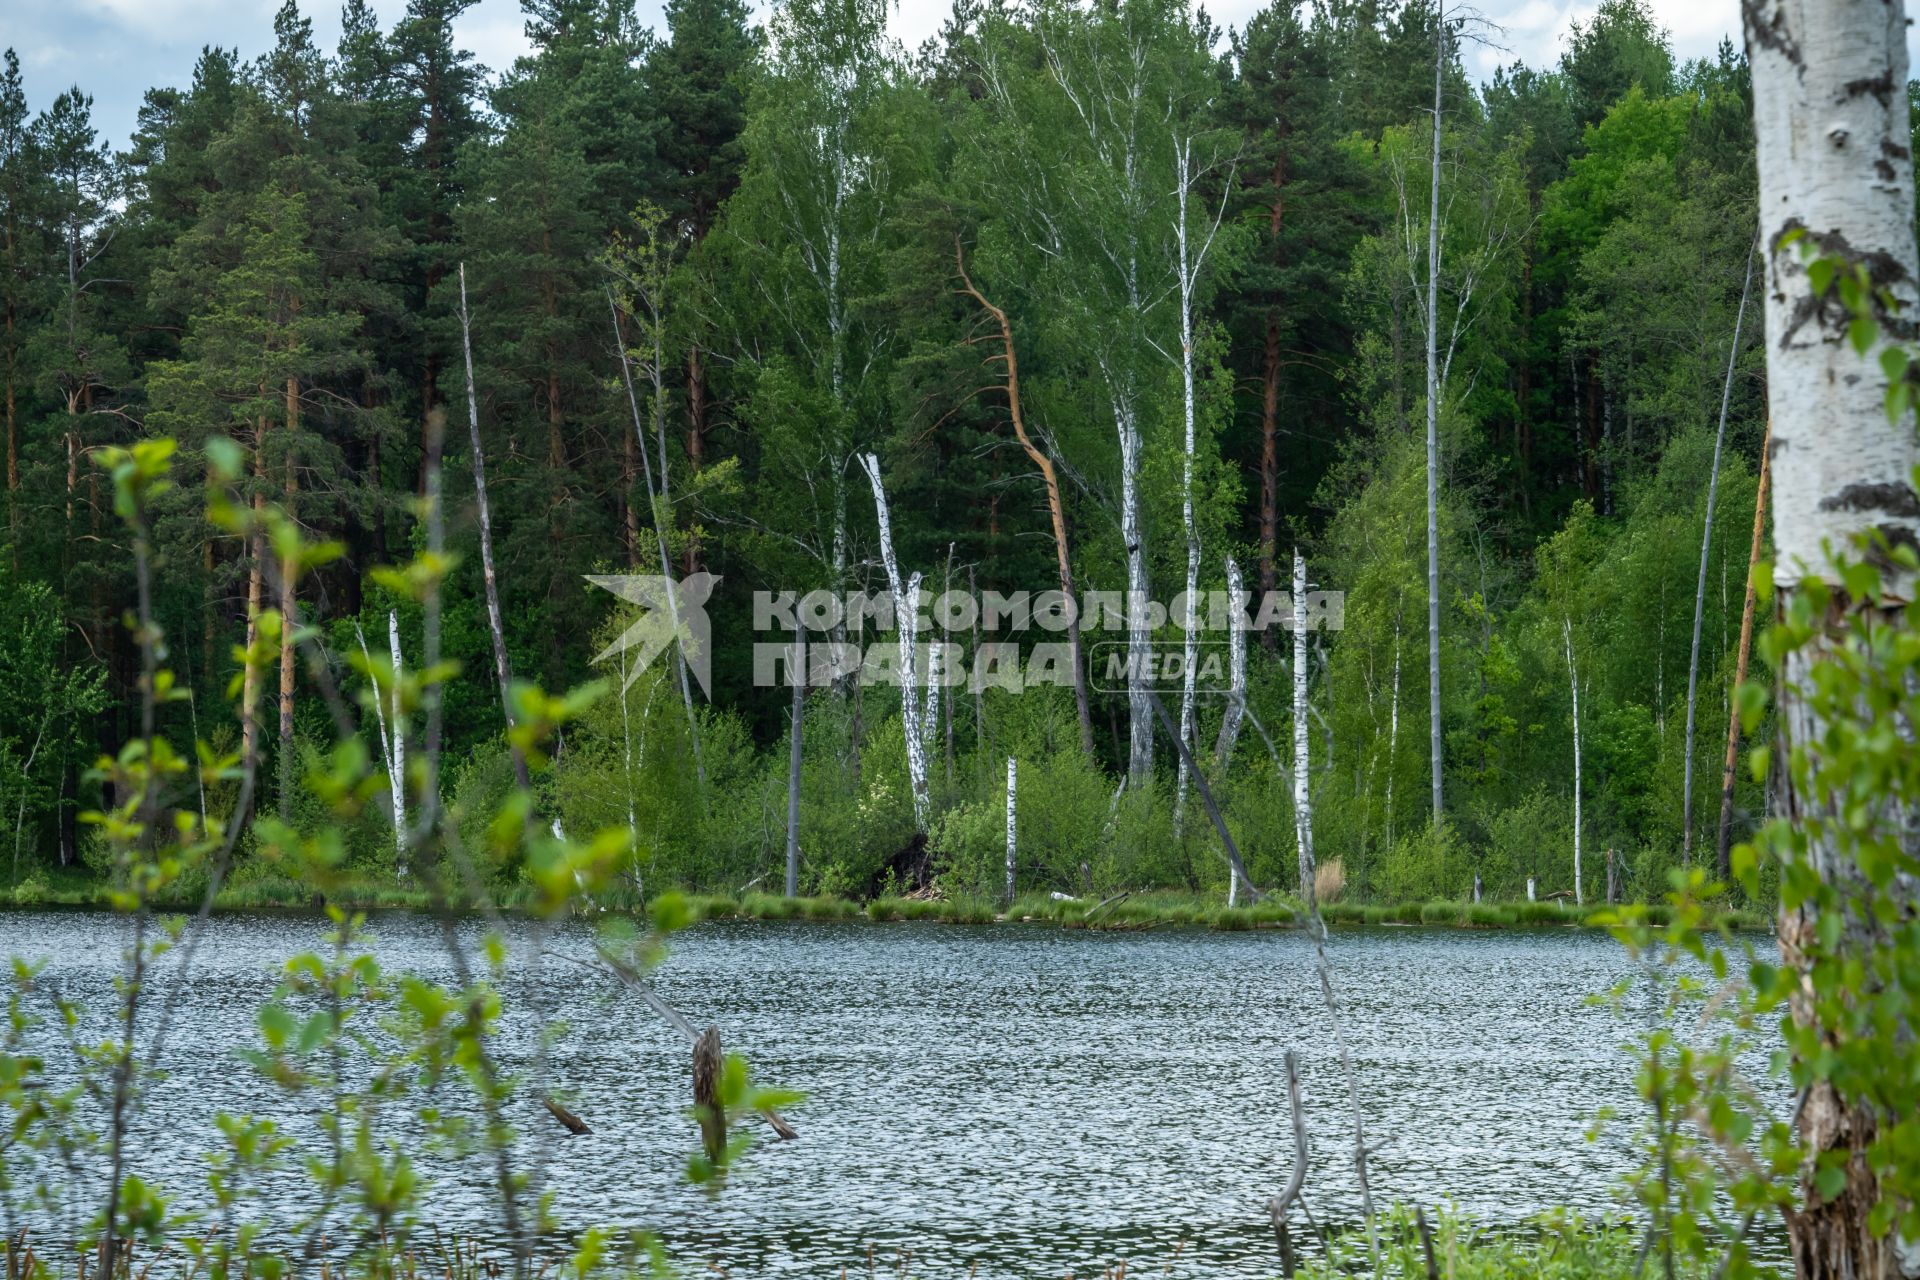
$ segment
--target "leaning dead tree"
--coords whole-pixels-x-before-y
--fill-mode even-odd
[[[955,254],[958,273],[965,293],[995,320],[1001,342],[1010,420],[1019,443],[1042,477],[1048,506],[1060,592],[1066,602],[1076,600],[1069,550],[1062,493],[1057,469],[1051,456],[1037,446],[1027,431],[1020,387],[1017,354],[1008,317],[1003,310],[988,300],[975,285],[967,271],[963,252],[956,239]],[[1068,608],[1067,630],[1072,659],[1077,714],[1083,754],[1093,757],[1094,746],[1078,609]]]
[[[1901,644],[1915,584],[1909,573],[1882,559],[1882,596],[1857,599],[1828,556],[1870,538],[1909,548],[1920,542],[1920,503],[1911,481],[1920,458],[1910,411],[1895,422],[1887,412],[1890,370],[1912,338],[1920,291],[1920,253],[1915,244],[1906,6],[1867,0],[1750,0],[1741,7],[1752,80],[1762,240],[1768,253],[1765,301],[1768,398],[1772,424],[1775,584],[1786,610],[1814,583],[1829,599],[1808,643],[1790,650],[1779,672],[1778,710],[1784,752],[1817,762],[1830,727],[1811,694],[1822,667],[1837,660],[1843,620],[1870,623]],[[1869,1101],[1844,1095],[1825,1074],[1813,1074],[1799,1113],[1799,1133],[1811,1156],[1802,1169],[1801,1206],[1786,1222],[1796,1271],[1804,1277],[1881,1277],[1901,1271],[1898,1213],[1884,1213],[1868,1153],[1881,1131],[1882,1116]],[[1806,769],[1782,770],[1778,803],[1806,845],[1790,856],[1834,892],[1829,915],[1811,901],[1782,911],[1778,931],[1782,961],[1812,979],[1815,957],[1825,965],[1871,956],[1883,920],[1920,915],[1920,881],[1900,870],[1877,889],[1835,833],[1850,823],[1854,801],[1805,786]],[[1808,258],[1824,259],[1826,271],[1867,277],[1862,300],[1878,323],[1863,353],[1849,341],[1854,315],[1815,285]],[[1905,807],[1873,816],[1913,856],[1916,813]],[[1795,995],[1795,1017],[1809,1031],[1835,1036],[1807,995]]]
[[[1762,446],[1747,576],[1733,685],[1736,690],[1745,680],[1751,649],[1757,590],[1755,580],[1764,538],[1766,504],[1770,477],[1771,424],[1769,424]],[[1717,873],[1724,882],[1730,874],[1730,835],[1740,729],[1739,707],[1735,699],[1730,712],[1728,735],[1722,775],[1722,787],[1717,836]]]
[[[1749,251],[1745,277],[1735,320],[1723,387],[1708,487],[1691,638],[1686,722],[1683,759],[1683,862],[1690,864],[1693,841],[1693,761],[1701,639],[1706,586],[1720,467],[1732,387],[1740,346],[1740,337],[1752,279],[1753,254]]]

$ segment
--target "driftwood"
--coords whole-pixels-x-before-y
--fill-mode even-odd
[[[587,1135],[593,1132],[591,1127],[577,1115],[548,1096],[542,1099],[543,1104],[549,1113],[573,1136]]]
[[[1425,1271],[1428,1280],[1440,1280],[1433,1245],[1431,1228],[1423,1209],[1416,1207],[1416,1224],[1424,1255]]]
[[[696,1116],[701,1130],[703,1146],[708,1159],[717,1163],[724,1158],[727,1136],[727,1120],[724,1105],[719,1095],[719,1082],[725,1065],[717,1026],[710,1025],[695,1041],[692,1050],[692,1085]]]
[[[1279,1193],[1267,1202],[1281,1256],[1283,1275],[1290,1278],[1296,1274],[1296,1259],[1288,1220],[1291,1205],[1301,1198],[1308,1165],[1308,1145],[1304,1113],[1301,1102],[1297,1060],[1294,1051],[1286,1050],[1284,1057],[1294,1148],[1294,1166],[1288,1182]]]
[[[641,999],[645,1004],[685,1037],[690,1044],[696,1044],[702,1036],[688,1019],[656,993],[631,967],[603,947],[597,947],[596,952],[602,964]],[[796,1139],[798,1134],[779,1113],[770,1110],[760,1113],[782,1140]],[[596,968],[593,964],[562,952],[554,951],[548,953],[589,968]]]

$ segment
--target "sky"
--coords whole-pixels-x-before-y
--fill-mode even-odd
[[[248,59],[270,47],[277,0],[0,0],[0,46],[17,49],[32,109],[43,110],[60,91],[75,85],[93,97],[96,126],[114,146],[125,147],[143,95],[150,85],[188,85],[199,50],[208,43],[236,47]],[[1468,71],[1484,79],[1496,65],[1518,58],[1536,67],[1555,62],[1572,24],[1591,16],[1598,0],[1478,0],[1485,15],[1505,30],[1495,38],[1505,49],[1472,48],[1467,51]],[[1738,0],[1650,0],[1656,16],[1669,33],[1678,58],[1711,56],[1723,35],[1738,37]],[[518,0],[478,0],[457,23],[457,35],[484,65],[499,71],[527,48]],[[935,32],[950,7],[950,0],[895,0],[892,33],[911,48]],[[331,50],[340,30],[335,0],[307,0],[319,41]],[[1212,0],[1208,7],[1218,24],[1238,27],[1256,11],[1265,0]],[[388,27],[403,12],[406,0],[375,0],[374,7]],[[642,19],[658,25],[661,7],[653,0],[639,0]]]

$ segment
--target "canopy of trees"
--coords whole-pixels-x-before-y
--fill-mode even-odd
[[[687,715],[673,668],[650,670],[581,725],[542,784],[552,815],[587,826],[630,814],[646,864],[690,883],[737,887],[783,861],[790,695],[752,681],[755,590],[888,590],[888,558],[932,590],[1225,590],[1285,590],[1296,545],[1317,587],[1345,592],[1344,630],[1316,633],[1308,652],[1316,846],[1358,892],[1394,898],[1577,889],[1658,892],[1665,866],[1713,847],[1765,412],[1758,311],[1737,326],[1756,231],[1751,86],[1740,52],[1679,64],[1641,0],[1606,0],[1553,67],[1509,66],[1476,85],[1459,59],[1476,32],[1422,0],[1279,0],[1233,32],[1170,0],[960,2],[938,36],[914,52],[889,41],[880,0],[785,0],[759,30],[742,0],[672,0],[657,34],[622,0],[523,0],[533,52],[492,78],[452,38],[466,0],[414,0],[390,31],[354,0],[332,51],[288,0],[269,51],[204,50],[191,85],[153,89],[124,148],[98,136],[85,95],[26,84],[11,52],[0,77],[0,348],[7,460],[0,670],[29,672],[0,687],[0,799],[29,861],[82,857],[73,815],[100,802],[86,765],[132,734],[139,655],[121,620],[134,587],[95,451],[159,433],[181,441],[183,475],[216,435],[247,451],[254,501],[277,503],[341,553],[278,602],[270,549],[211,530],[190,485],[165,495],[155,603],[194,701],[167,704],[290,769],[332,730],[309,667],[286,656],[277,688],[228,688],[256,612],[291,602],[341,659],[396,606],[373,572],[419,546],[424,450],[443,440],[454,574],[443,645],[465,665],[446,703],[451,790],[501,790],[509,775],[481,569],[460,313],[463,264],[491,546],[510,670],[553,689],[611,673],[591,661],[630,620],[588,574],[712,572],[712,700]],[[863,890],[919,824],[955,885],[998,883],[1007,756],[1020,757],[1022,880],[1226,887],[1227,864],[1140,689],[941,690],[904,714],[898,691],[844,679],[805,700],[801,887]],[[1271,630],[1249,646],[1245,734],[1232,698],[1167,689],[1259,885],[1292,884],[1292,646]],[[1428,400],[1435,415],[1442,823],[1429,792]],[[926,798],[908,775],[902,724],[923,736]],[[884,557],[867,453],[884,479],[892,542]],[[1733,815],[1744,832],[1763,804],[1743,771]],[[392,859],[392,836],[368,828],[354,856]],[[1124,643],[1183,643],[1178,615]],[[417,653],[419,618],[398,607],[399,648]]]

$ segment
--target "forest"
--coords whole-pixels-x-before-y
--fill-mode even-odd
[[[890,40],[879,0],[784,0],[760,26],[743,0],[671,0],[657,33],[623,0],[523,0],[532,53],[493,76],[456,44],[452,25],[472,0],[414,0],[391,30],[352,0],[333,50],[287,0],[270,50],[205,49],[190,84],[149,89],[131,139],[102,138],[81,90],[27,83],[11,50],[0,78],[0,372],[5,377],[6,553],[0,565],[0,809],[16,895],[107,872],[104,836],[81,818],[115,803],[108,759],[142,736],[135,564],[104,460],[140,441],[173,440],[182,478],[237,457],[236,492],[322,550],[296,575],[279,534],[217,521],[197,480],[155,498],[151,605],[177,689],[156,708],[162,727],[258,765],[258,789],[202,780],[199,810],[337,833],[340,856],[372,883],[408,874],[390,806],[341,820],[301,785],[334,740],[333,687],[362,699],[366,748],[396,774],[402,709],[369,674],[422,662],[424,614],[395,566],[426,552],[439,461],[445,523],[443,797],[451,812],[492,813],[529,766],[511,725],[528,700],[598,681],[601,694],[535,762],[534,806],[558,831],[626,827],[632,882],[713,892],[778,886],[792,844],[792,894],[1014,893],[1007,794],[1018,765],[1019,892],[1238,891],[1204,785],[1253,886],[1294,891],[1303,829],[1359,901],[1660,898],[1673,867],[1714,867],[1767,816],[1764,789],[1730,739],[1753,560],[1771,557],[1755,507],[1766,418],[1751,81],[1741,49],[1681,63],[1642,0],[1606,0],[1550,67],[1512,63],[1477,83],[1461,59],[1500,30],[1420,0],[1278,0],[1235,30],[1171,0],[959,2],[936,38],[911,51]],[[1209,592],[1289,602],[1301,583],[1344,600],[1342,624],[1292,634],[1290,604],[1233,641],[1233,688],[1094,681],[1076,629],[1070,679],[1016,690],[833,677],[800,691],[755,677],[756,593],[901,595],[949,593],[1131,592],[1175,605],[1107,635],[1194,654],[1178,601]],[[685,648],[640,670],[608,657],[638,612],[589,577],[712,574],[710,680],[689,684]],[[247,835],[233,879],[276,876],[271,839]],[[962,646],[1057,640],[1003,625]],[[891,652],[896,633],[862,623],[848,639]],[[511,853],[487,871],[504,890],[527,875]]]

